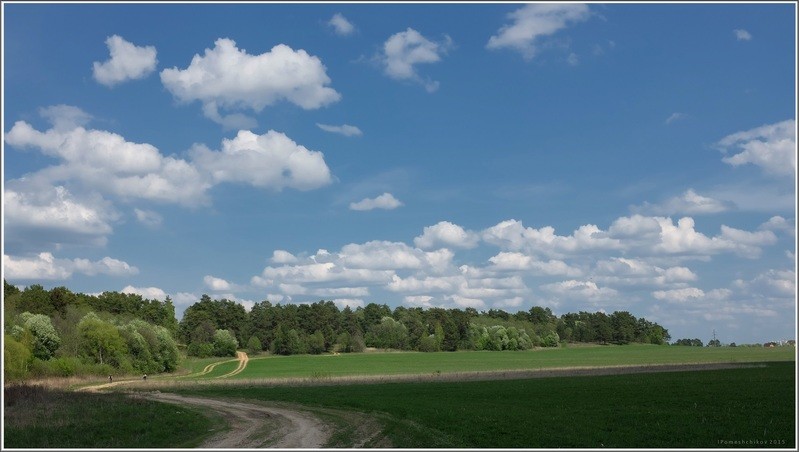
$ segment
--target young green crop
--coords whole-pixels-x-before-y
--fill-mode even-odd
[[[210,396],[280,401],[369,412],[381,421],[394,447],[403,448],[449,447],[456,448],[605,448],[708,448],[735,447],[734,441],[757,441],[756,447],[795,448],[795,362],[774,362],[759,367],[719,370],[580,377],[566,377],[497,381],[364,384],[308,387],[260,387],[256,386],[188,388],[177,391]]]
[[[413,352],[357,353],[333,355],[308,355],[274,356],[250,359],[244,371],[236,375],[236,379],[310,377],[321,375],[330,377],[368,375],[425,374],[456,372],[520,370],[562,367],[582,367],[690,363],[776,361],[793,360],[795,355],[794,347],[761,348],[747,347],[693,347],[642,345],[627,345],[623,346],[607,346],[548,348],[525,351],[488,352],[439,352],[429,353]],[[227,363],[219,366],[203,377],[212,378],[235,369],[235,363]]]
[[[205,437],[212,433],[211,428],[218,429],[222,426],[221,420],[209,418],[198,410],[129,397],[122,394],[99,394],[72,392],[49,389],[39,386],[9,386],[4,389],[4,447],[53,449],[64,448],[144,448],[197,447]]]

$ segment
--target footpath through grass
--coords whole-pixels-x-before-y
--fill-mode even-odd
[[[795,362],[772,362],[761,367],[723,370],[658,373],[587,377],[566,377],[497,381],[429,383],[394,383],[304,387],[212,386],[180,389],[175,391],[207,396],[279,401],[356,410],[373,414],[384,424],[388,437],[396,448],[601,448],[737,448],[762,447],[795,448]]]
[[[317,378],[365,375],[429,374],[457,372],[519,370],[564,367],[583,367],[685,363],[748,362],[782,361],[795,359],[796,349],[792,347],[763,348],[759,347],[697,347],[642,345],[618,346],[581,346],[512,352],[444,352],[432,353],[410,352],[362,353],[331,355],[308,355],[251,357],[245,370],[232,378],[239,379],[264,378]],[[213,378],[231,371],[236,368],[236,362],[221,364],[204,378]]]

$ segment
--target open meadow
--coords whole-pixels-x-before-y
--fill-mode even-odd
[[[250,357],[247,367],[232,378],[239,379],[282,378],[310,378],[319,379],[348,376],[422,374],[527,370],[562,368],[701,363],[736,363],[792,360],[795,355],[794,347],[690,347],[631,344],[622,346],[577,346],[561,348],[540,348],[527,351],[505,352],[472,351],[424,353],[416,352],[387,352],[340,354],[276,356]],[[211,372],[204,374],[200,378],[215,378],[230,372],[236,368],[236,361],[218,364]]]

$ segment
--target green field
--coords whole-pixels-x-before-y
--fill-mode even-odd
[[[200,410],[139,399],[132,399],[122,394],[101,394],[83,393],[45,388],[41,386],[9,386],[4,389],[4,448],[36,448],[47,449],[70,448],[158,448],[177,447],[186,448],[197,447],[205,437],[224,425],[220,419],[210,418]]]
[[[543,448],[566,447],[593,448],[607,447],[624,448],[685,448],[764,447],[795,448],[795,362],[772,362],[760,367],[720,370],[584,377],[565,377],[500,381],[463,382],[394,383],[299,387],[219,386],[187,387],[175,391],[205,396],[241,398],[249,400],[282,401],[314,406],[355,410],[372,414],[384,425],[386,434],[395,448]],[[743,446],[735,441],[758,441]]]
[[[763,348],[759,347],[693,347],[642,345],[626,345],[622,346],[586,346],[559,348],[545,348],[527,351],[505,352],[444,352],[432,353],[410,352],[364,353],[329,355],[268,356],[250,359],[245,370],[232,378],[237,379],[266,378],[317,378],[346,376],[416,374],[488,371],[521,370],[567,367],[581,367],[691,363],[783,361],[795,359],[796,349],[792,347]],[[218,366],[203,378],[214,378],[234,370],[237,364],[230,362]]]
[[[623,346],[584,346],[514,352],[384,352],[332,355],[263,356],[251,358],[245,371],[233,378],[217,379],[238,366],[228,358],[188,359],[182,364],[183,376],[154,376],[147,383],[163,381],[162,391],[253,400],[289,402],[321,410],[330,408],[366,413],[383,427],[383,437],[396,448],[477,448],[632,447],[681,448],[766,447],[795,448],[796,385],[796,348],[692,347],[631,345]],[[16,394],[6,392],[5,447],[70,447],[93,448],[126,447],[193,447],[220,425],[221,419],[206,419],[195,411],[149,401],[132,402],[121,394],[50,393]],[[487,381],[429,381],[324,385],[326,377],[413,374],[423,375],[456,374],[466,372],[688,363],[737,363],[757,364],[753,368],[592,376],[568,376]],[[303,379],[303,385],[261,384],[279,378]],[[197,373],[210,364],[225,362],[201,377],[186,377],[186,372]],[[146,385],[137,377],[134,385],[118,386],[115,390],[143,389]],[[345,427],[335,434],[348,435]]]

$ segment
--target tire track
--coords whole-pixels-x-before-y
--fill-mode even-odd
[[[224,400],[157,392],[141,393],[134,396],[162,402],[200,407],[205,410],[212,410],[229,422],[229,429],[214,435],[203,443],[200,448],[218,448],[229,449],[252,448],[298,448],[311,449],[323,447],[329,439],[333,428],[308,412],[287,407],[247,403],[234,400]]]
[[[246,367],[249,360],[248,356],[245,352],[237,351],[238,363],[239,363],[236,369],[226,374],[215,377],[216,378],[228,378],[236,375],[242,372]],[[229,360],[225,362],[230,362]]]
[[[185,375],[177,376],[173,378],[182,378],[197,377],[205,375],[211,372],[219,365],[240,360],[240,358],[233,360],[228,360],[212,363],[208,365],[201,371],[197,373]],[[242,353],[244,352],[236,352],[238,353]]]

